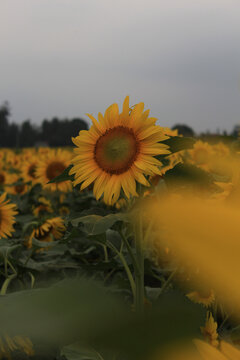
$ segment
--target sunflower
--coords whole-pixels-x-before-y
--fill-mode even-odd
[[[206,142],[200,140],[196,142],[191,150],[188,150],[189,156],[190,154],[191,159],[190,161],[197,166],[200,167],[205,170],[208,170],[209,163],[211,159],[214,154],[214,151],[211,145],[210,145]]]
[[[38,200],[38,206],[34,207],[33,210],[33,214],[37,217],[41,216],[42,215],[46,215],[46,213],[52,213],[53,211],[52,206],[50,201],[44,197],[40,197]]]
[[[33,356],[34,354],[33,345],[31,341],[28,337],[23,336],[19,336],[9,337],[8,335],[4,335],[6,336],[0,337],[0,359],[11,359],[11,353],[15,353],[13,352],[18,351],[24,353],[28,356]]]
[[[201,304],[207,307],[211,305],[212,305],[215,300],[215,295],[213,290],[212,289],[206,292],[200,291],[193,291],[189,293],[186,295],[189,299],[195,303]]]
[[[5,186],[9,184],[10,180],[10,176],[7,171],[6,171],[2,169],[0,169],[0,188],[5,188]]]
[[[11,174],[11,176],[9,182],[9,186],[8,186],[6,191],[10,194],[19,195],[25,194],[28,190],[29,186],[25,183],[21,181],[21,180],[17,174]]]
[[[22,175],[26,182],[27,182],[31,181],[33,185],[34,184],[37,183],[37,178],[36,173],[37,165],[39,160],[35,157],[31,156],[33,157],[26,159],[24,163],[23,164],[22,171]]]
[[[0,238],[8,236],[11,236],[11,233],[14,231],[13,226],[14,222],[15,224],[15,220],[14,216],[18,213],[15,211],[16,205],[14,204],[9,203],[9,200],[6,201],[6,193],[3,193],[0,197]]]
[[[59,213],[61,216],[65,216],[69,215],[70,211],[68,207],[66,206],[61,206],[59,209]]]
[[[71,182],[69,180],[56,183],[47,184],[56,177],[62,174],[65,169],[70,165],[71,159],[72,156],[70,152],[59,149],[49,152],[46,156],[42,158],[37,167],[36,176],[44,188],[53,191],[59,190],[64,192],[71,191],[72,187]]]
[[[202,333],[205,340],[211,345],[216,347],[219,345],[217,329],[217,322],[215,322],[211,312],[207,312],[207,317],[206,322],[204,327],[200,327]]]
[[[43,224],[38,226],[39,227],[34,228],[26,244],[28,248],[32,248],[32,239],[35,238],[40,241],[47,242],[51,242],[55,240],[57,240],[61,238],[66,229],[64,225],[64,220],[60,217],[56,217],[51,219],[47,219]]]
[[[132,110],[129,107],[129,97],[125,98],[122,113],[119,114],[118,104],[113,104],[107,109],[104,116],[99,112],[98,121],[92,116],[88,114],[93,124],[89,131],[84,130],[80,132],[78,137],[71,139],[77,147],[75,150],[75,156],[72,161],[74,165],[69,173],[75,175],[74,185],[81,184],[81,190],[87,188],[90,184],[94,183],[93,192],[97,200],[104,194],[104,203],[112,205],[120,198],[121,188],[128,199],[132,196],[138,196],[136,189],[136,181],[145,186],[150,186],[144,175],[153,175],[157,174],[161,175],[159,167],[163,164],[153,156],[169,154],[168,146],[160,142],[168,138],[160,127],[155,125],[157,118],[149,118],[149,110],[144,111],[144,104],[140,103],[134,106]]]
[[[194,343],[201,357],[202,360],[236,360],[240,359],[240,350],[229,343],[222,340],[220,343],[220,349],[216,349],[216,348],[198,339],[194,339]],[[195,360],[195,358],[192,359]]]

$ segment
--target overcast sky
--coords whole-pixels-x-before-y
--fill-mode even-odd
[[[85,113],[98,114],[114,101],[121,105],[125,95],[130,95],[131,105],[143,100],[162,126],[172,126],[177,123],[184,123],[193,127],[196,131],[223,129],[231,130],[236,123],[240,123],[240,0],[33,0],[0,0],[0,104],[5,100],[9,100],[12,110],[12,120],[19,122],[29,118],[35,123],[40,123],[43,118],[60,117],[81,117],[86,119]]]

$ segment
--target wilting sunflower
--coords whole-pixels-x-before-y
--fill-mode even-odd
[[[4,237],[11,236],[11,233],[14,231],[13,226],[14,222],[15,224],[15,220],[14,216],[18,213],[15,211],[16,205],[14,204],[9,203],[9,200],[6,200],[6,193],[3,193],[0,197],[0,238]]]
[[[126,197],[137,196],[136,187],[136,181],[146,186],[150,186],[144,175],[153,175],[157,174],[161,175],[159,168],[162,164],[154,156],[170,153],[167,146],[160,142],[168,138],[160,127],[155,125],[157,118],[149,118],[149,110],[144,111],[144,104],[140,103],[134,106],[132,110],[129,107],[129,97],[125,98],[122,113],[119,114],[118,104],[113,104],[107,109],[104,116],[99,112],[98,121],[91,115],[88,115],[93,123],[89,131],[81,130],[78,137],[72,139],[77,148],[75,150],[76,155],[72,161],[74,165],[70,171],[70,174],[75,174],[74,186],[81,183],[81,191],[94,182],[93,192],[97,200],[104,194],[104,202],[112,206],[119,198],[122,188]]]
[[[48,182],[52,180],[56,177],[62,174],[65,169],[70,165],[71,159],[72,156],[70,152],[59,149],[50,152],[44,157],[40,161],[37,168],[36,173],[37,178],[44,188],[48,189],[51,191],[55,191],[57,190],[65,192],[70,191],[72,188],[71,181],[68,180],[56,183],[52,183],[48,184]]]
[[[51,219],[47,219],[42,225],[40,225],[34,229],[33,230],[26,244],[28,248],[32,248],[32,239],[35,238],[40,241],[47,242],[52,242],[52,241],[60,239],[66,229],[64,225],[64,220],[60,217],[56,217]]]

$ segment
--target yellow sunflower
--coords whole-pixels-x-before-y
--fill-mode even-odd
[[[215,300],[215,295],[213,290],[212,289],[206,292],[200,291],[193,291],[187,294],[187,297],[192,301],[195,303],[201,304],[207,307],[211,305],[212,305]]]
[[[32,239],[35,238],[40,241],[47,242],[51,242],[55,240],[57,240],[61,238],[66,229],[64,225],[64,220],[60,217],[56,217],[51,219],[47,219],[43,224],[34,229],[33,230],[26,244],[28,248],[32,248]]]
[[[209,163],[211,159],[214,154],[214,151],[211,145],[210,145],[206,142],[204,142],[200,140],[198,140],[194,145],[192,149],[190,150],[188,150],[188,152],[191,158],[190,161],[197,166],[198,166],[204,169],[204,170],[208,170]]]
[[[229,343],[222,341],[220,343],[220,348],[219,350],[212,346],[200,340],[196,339],[195,338],[194,343],[198,351],[201,355],[201,359],[204,360],[236,360],[240,359],[240,350]],[[195,360],[195,358],[192,359]]]
[[[9,187],[8,185],[6,190],[9,194],[20,195],[25,194],[28,190],[29,186],[20,180],[19,176],[15,174],[11,174],[9,182]]]
[[[38,200],[38,206],[34,207],[33,210],[33,214],[37,217],[41,216],[42,215],[46,215],[46,213],[52,213],[53,211],[52,206],[50,201],[44,197],[40,197]]]
[[[33,356],[34,354],[33,345],[31,341],[28,337],[22,336],[18,336],[10,337],[7,335],[3,336],[5,337],[0,337],[0,359],[11,359],[11,353],[15,353],[13,352],[18,351],[24,353],[28,356]]]
[[[59,213],[61,216],[65,216],[69,215],[70,211],[70,209],[66,206],[61,206],[59,209]]]
[[[38,182],[38,180],[36,174],[37,165],[39,160],[35,157],[34,156],[30,158],[25,160],[23,163],[22,171],[22,175],[25,181],[27,182],[31,181],[33,185],[34,184]]]
[[[206,322],[204,327],[200,327],[202,333],[205,340],[211,345],[216,347],[219,345],[217,329],[217,322],[215,322],[211,312],[207,312],[207,317]]]
[[[68,180],[56,183],[52,183],[48,184],[48,182],[52,180],[56,177],[62,174],[65,169],[70,165],[71,159],[72,156],[70,152],[59,149],[58,150],[54,150],[48,153],[46,156],[42,158],[37,167],[36,174],[37,178],[44,188],[53,191],[59,190],[64,192],[71,191],[72,187],[71,181]]]
[[[157,174],[161,175],[159,168],[162,164],[154,156],[170,153],[167,146],[160,142],[168,138],[160,127],[155,125],[157,118],[149,118],[149,110],[144,111],[144,104],[140,103],[134,106],[132,110],[129,107],[129,97],[126,97],[123,106],[123,111],[119,114],[118,104],[113,104],[107,109],[104,116],[99,112],[98,121],[92,116],[88,114],[93,123],[89,131],[80,131],[79,136],[72,139],[77,148],[75,150],[76,155],[73,159],[74,165],[70,171],[70,174],[75,174],[74,186],[81,183],[81,190],[87,188],[90,184],[94,183],[93,192],[97,200],[103,195],[105,203],[112,205],[119,199],[121,190],[122,189],[126,197],[134,196],[138,196],[136,189],[136,181],[141,184],[148,186],[150,185],[144,175],[153,175]]]
[[[0,169],[0,188],[5,188],[6,185],[9,185],[10,180],[10,176],[7,171],[6,171],[2,169]]]
[[[0,238],[8,236],[11,236],[11,233],[14,231],[13,226],[14,222],[15,224],[15,220],[14,216],[18,213],[15,211],[16,205],[14,204],[9,203],[9,200],[6,200],[6,193],[3,193],[0,197]]]

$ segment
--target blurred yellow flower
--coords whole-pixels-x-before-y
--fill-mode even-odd
[[[24,353],[28,356],[33,356],[34,354],[33,345],[31,341],[28,337],[20,336],[8,337],[10,336],[6,335],[2,337],[0,337],[0,359],[2,360],[6,359],[10,360],[12,358],[10,354],[16,351],[21,351],[19,352]]]
[[[200,327],[202,333],[205,340],[206,341],[211,345],[215,347],[217,347],[219,343],[218,339],[217,326],[218,328],[217,322],[215,322],[211,312],[208,312],[206,322],[204,327]]]

